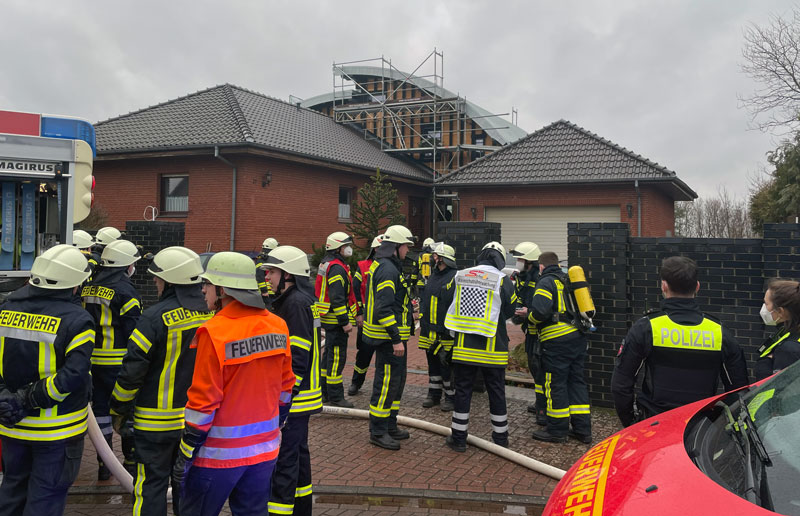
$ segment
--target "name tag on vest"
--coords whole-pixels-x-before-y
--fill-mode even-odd
[[[246,362],[250,360],[264,356],[274,355],[285,351],[287,347],[287,337],[285,334],[276,333],[253,336],[243,340],[233,341],[225,343],[225,362],[229,361]]]

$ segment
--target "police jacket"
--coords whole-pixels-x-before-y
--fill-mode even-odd
[[[128,339],[135,327],[141,312],[140,296],[130,281],[125,268],[100,268],[95,274],[93,281],[83,287],[81,293],[84,306],[95,321],[97,334],[94,351],[92,355],[92,364],[99,366],[119,366],[126,352]]]
[[[639,320],[631,327],[620,348],[612,380],[612,392],[616,409],[622,423],[627,426],[634,422],[634,387],[638,370],[643,366],[644,374],[641,393],[636,400],[649,416],[717,394],[717,379],[721,378],[725,391],[749,384],[743,352],[731,334],[716,321],[701,312],[694,298],[672,298],[663,300],[661,310]]]
[[[366,297],[366,303],[363,327],[363,340],[365,344],[376,346],[388,342],[394,344],[407,341],[413,333],[413,315],[409,287],[402,273],[402,265],[399,259],[393,254],[396,246],[390,243],[384,243],[378,250],[375,261],[371,264]]]
[[[320,382],[320,346],[321,334],[319,317],[316,313],[315,300],[311,292],[297,285],[291,285],[273,302],[273,311],[286,322],[290,337],[292,367],[296,380],[294,388],[290,415],[310,414],[322,412],[322,394]],[[299,278],[301,282],[306,278]]]
[[[755,380],[758,381],[771,375],[787,367],[800,359],[800,332],[788,332],[785,328],[781,328],[762,345],[758,351],[759,358],[757,360],[754,368]]]
[[[499,292],[500,306],[493,337],[489,337],[474,333],[456,331],[452,358],[453,362],[464,363],[486,367],[505,368],[508,363],[508,345],[509,341],[506,326],[506,320],[513,316],[518,301],[513,284],[509,277],[504,275],[500,283]],[[457,297],[461,297],[454,277],[447,285],[441,295],[440,302],[449,308]],[[477,266],[488,265],[497,269],[500,264],[489,261],[479,261]]]
[[[532,306],[534,293],[539,276],[538,266],[534,265],[530,270],[519,272],[515,282],[515,289],[518,299],[518,305],[528,308],[529,312]],[[536,325],[532,323],[526,318],[521,323],[523,331],[529,334],[536,335]]]
[[[567,281],[564,274],[559,265],[551,265],[544,268],[536,285],[529,309],[528,322],[535,324],[540,342],[554,344],[577,337],[575,333],[579,331],[570,321],[567,311],[568,293],[565,286]]]
[[[450,349],[453,343],[453,339],[449,332],[444,326],[444,321],[449,305],[440,301],[440,295],[442,291],[453,278],[457,272],[456,268],[447,267],[443,270],[434,267],[425,285],[420,298],[419,309],[420,332],[419,349],[429,349],[438,338],[446,349]]]
[[[88,405],[91,381],[89,373],[91,356],[95,337],[94,322],[82,308],[73,303],[71,289],[49,290],[28,285],[14,292],[3,305],[0,317],[0,383],[13,392],[35,381],[35,398],[42,408],[32,411],[11,429],[0,424],[0,436],[31,441],[58,441],[82,435],[87,429]]]
[[[324,327],[329,328],[340,327],[355,323],[354,317],[357,312],[356,300],[350,275],[343,258],[338,252],[327,252],[322,261],[318,275],[318,298],[320,307],[321,321]]]
[[[191,383],[195,360],[195,350],[189,347],[198,327],[214,315],[208,310],[198,283],[197,285],[167,285],[157,303],[145,310],[142,314],[128,341],[128,348],[110,400],[111,409],[117,414],[133,414],[134,429],[146,431],[168,431],[181,430],[184,425],[184,410],[187,400],[186,392]]]

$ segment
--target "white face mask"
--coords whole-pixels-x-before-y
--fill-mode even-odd
[[[347,246],[342,249],[341,254],[343,257],[347,258],[352,257],[353,253],[352,247],[348,246]]]
[[[516,267],[518,271],[523,272],[524,272],[526,264],[526,262],[527,261],[518,259],[517,261],[516,259]]]
[[[775,326],[777,323],[772,316],[772,312],[768,310],[765,304],[763,303],[760,311],[760,315],[765,325],[771,326]]]

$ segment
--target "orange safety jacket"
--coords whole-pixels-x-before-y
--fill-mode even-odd
[[[197,348],[194,373],[185,412],[185,424],[207,433],[207,438],[196,454],[193,464],[200,467],[215,468],[230,468],[255,464],[276,459],[279,451],[280,439],[279,413],[282,407],[287,414],[295,381],[289,342],[289,332],[284,320],[266,310],[249,307],[233,300],[198,329],[191,346]]]

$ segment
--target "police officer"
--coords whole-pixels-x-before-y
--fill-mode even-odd
[[[754,373],[757,381],[768,377],[800,360],[800,282],[775,278],[769,282],[764,297],[764,302],[760,311],[763,322],[768,326],[774,326],[779,325],[778,331],[767,340],[758,350],[759,357],[754,367]]]
[[[184,420],[184,409],[187,399],[186,392],[191,383],[196,351],[188,348],[198,327],[214,315],[208,310],[200,285],[203,268],[198,255],[185,247],[168,247],[156,254],[147,270],[153,275],[159,297],[158,302],[144,311],[130,337],[127,350],[110,401],[113,428],[122,436],[129,437],[128,421],[133,420],[136,470],[134,492],[134,515],[164,515],[167,510],[166,496],[173,465],[177,456]]]
[[[587,350],[587,340],[574,323],[574,315],[567,312],[571,304],[570,293],[567,289],[568,279],[560,267],[557,254],[545,251],[539,257],[540,278],[537,282],[528,315],[528,322],[535,323],[542,348],[542,371],[544,378],[545,410],[547,419],[546,428],[534,431],[532,435],[534,439],[549,442],[566,442],[568,434],[586,444],[591,442],[591,422],[588,390],[584,377],[584,366]]]
[[[94,323],[89,315],[72,301],[73,292],[89,277],[90,271],[86,258],[75,248],[68,245],[56,245],[36,258],[32,267],[30,283],[10,295],[0,314],[0,428],[4,474],[0,490],[0,516],[35,515],[47,516],[63,514],[68,490],[78,474],[87,424],[88,412],[90,358],[95,338]]]
[[[172,480],[179,485],[180,514],[206,516],[219,514],[228,498],[232,514],[265,514],[268,510],[272,474],[279,450],[280,429],[289,413],[292,391],[296,381],[293,372],[287,325],[282,319],[266,310],[255,277],[255,264],[248,256],[233,252],[220,252],[211,257],[203,276],[203,289],[208,309],[217,313],[197,330],[192,346],[197,350],[194,373],[185,411],[185,425]]]
[[[413,317],[409,286],[402,272],[402,262],[414,241],[411,232],[403,225],[394,225],[387,228],[382,242],[375,255],[375,262],[371,265],[367,289],[364,323],[364,344],[376,348],[376,368],[370,405],[370,443],[389,450],[400,450],[400,441],[409,438],[409,432],[397,427],[397,416],[406,379],[406,344],[413,332]]]
[[[321,331],[313,293],[309,281],[310,269],[306,253],[293,246],[282,246],[273,250],[266,262],[268,280],[277,296],[273,304],[274,313],[286,321],[290,337],[292,366],[296,379],[290,413],[282,432],[281,446],[272,480],[272,489],[269,505],[269,514],[282,515],[311,516],[312,512],[312,487],[311,464],[308,443],[308,427],[310,415],[322,411],[320,376],[320,349]]]
[[[319,267],[315,288],[322,324],[325,329],[325,342],[322,365],[323,369],[322,388],[323,399],[329,401],[333,405],[352,409],[353,404],[344,398],[344,393],[342,373],[346,364],[348,336],[356,323],[357,303],[348,266],[344,260],[352,256],[352,237],[342,232],[335,232],[328,236],[326,243],[326,253]]]
[[[516,265],[518,272],[515,283],[516,292],[519,300],[515,316],[519,318],[525,338],[525,350],[530,371],[535,383],[535,403],[528,406],[528,412],[535,414],[537,424],[544,427],[547,421],[545,413],[546,401],[544,395],[541,367],[542,356],[535,324],[528,322],[527,317],[539,276],[539,266],[538,259],[541,253],[538,245],[532,242],[521,242],[510,252],[516,259]]]
[[[441,404],[441,410],[447,412],[453,410],[455,392],[452,381],[452,373],[450,364],[453,342],[452,334],[443,326],[448,304],[438,302],[441,292],[456,274],[455,250],[451,246],[441,243],[433,250],[432,257],[434,268],[425,285],[420,298],[420,312],[419,316],[420,328],[419,348],[425,350],[428,365],[429,383],[428,395],[422,404],[423,408],[429,408]],[[445,395],[444,403],[440,401],[443,387]]]
[[[441,302],[448,306],[443,326],[455,333],[455,344],[452,355],[455,395],[450,434],[445,442],[452,450],[460,452],[465,452],[473,385],[478,371],[482,372],[489,399],[493,441],[500,446],[508,447],[508,423],[505,393],[505,369],[508,363],[508,338],[505,321],[514,315],[517,299],[513,283],[501,270],[505,265],[506,249],[497,242],[489,242],[482,249],[477,258],[475,267],[459,271],[442,294]]]
[[[415,296],[420,293],[432,272],[434,266],[432,258],[433,247],[436,243],[431,237],[424,239],[422,249],[418,256],[411,274],[411,281],[415,292]]]
[[[258,282],[258,285],[267,304],[268,305],[270,297],[274,295],[274,291],[269,283],[266,279],[265,263],[271,251],[278,247],[279,245],[278,241],[274,238],[270,237],[265,239],[262,244],[262,248],[261,253],[255,258],[256,266],[256,278]]]
[[[353,288],[356,298],[358,309],[356,320],[358,325],[356,345],[357,345],[357,350],[351,383],[348,389],[348,395],[353,396],[357,394],[364,382],[368,368],[374,354],[375,348],[371,346],[364,345],[363,340],[363,316],[369,270],[374,260],[375,251],[379,247],[384,235],[381,234],[372,239],[370,251],[367,258],[358,262],[358,269],[353,277]]]
[[[721,379],[726,391],[749,384],[743,351],[731,335],[718,321],[703,313],[694,298],[700,286],[697,265],[691,258],[674,256],[663,260],[660,271],[660,284],[664,299],[660,310],[649,314],[635,323],[628,332],[619,350],[612,380],[612,392],[617,413],[623,425],[628,426],[641,419],[714,395],[717,390],[717,378]],[[633,391],[639,369],[645,370],[641,393],[636,398]]]
[[[109,404],[110,398],[127,349],[128,339],[136,325],[141,312],[140,296],[130,280],[135,270],[134,264],[141,258],[139,250],[134,244],[126,240],[115,240],[104,247],[101,257],[101,266],[94,275],[92,283],[83,287],[81,295],[85,308],[94,319],[97,330],[97,337],[92,355],[92,407],[99,426],[110,447],[112,442],[112,428]],[[125,466],[130,472],[134,472],[133,442],[131,436],[127,436],[122,445],[125,458]],[[106,480],[110,478],[110,472],[98,455],[98,480]]]

